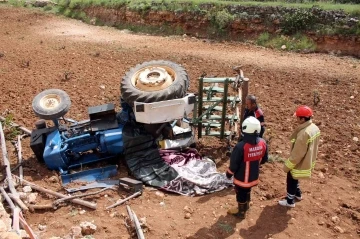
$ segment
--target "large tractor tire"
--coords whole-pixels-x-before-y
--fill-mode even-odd
[[[129,70],[122,79],[121,86],[121,94],[124,101],[133,107],[135,101],[140,102],[149,103],[174,99],[181,98],[185,96],[189,86],[189,78],[185,69],[181,66],[171,61],[159,60],[155,60],[139,64]]]
[[[50,120],[57,119],[63,116],[67,113],[71,106],[71,102],[70,98],[67,93],[61,90],[57,89],[50,89],[43,91],[34,97],[32,104],[33,110],[36,115],[40,118],[46,120]]]

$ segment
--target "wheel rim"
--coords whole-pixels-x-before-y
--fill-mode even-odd
[[[149,67],[145,67],[139,70],[132,76],[131,81],[132,85],[136,88],[143,91],[148,91],[148,92],[161,90],[169,87],[174,82],[176,75],[175,71],[172,68],[164,66],[151,66]]]
[[[48,94],[40,99],[40,106],[44,109],[50,110],[53,109],[57,108],[60,105],[61,101],[61,97],[55,94]]]

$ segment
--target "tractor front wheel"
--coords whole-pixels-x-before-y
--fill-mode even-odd
[[[50,89],[43,91],[34,97],[32,104],[33,110],[34,112],[39,118],[47,120],[52,120],[57,119],[63,116],[67,113],[71,106],[71,102],[70,98],[67,93],[61,90],[57,89]]]

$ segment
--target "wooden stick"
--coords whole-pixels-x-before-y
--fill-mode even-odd
[[[133,214],[131,209],[130,206],[126,205],[126,208],[129,215],[130,221],[133,222],[134,220]]]
[[[130,196],[118,202],[107,207],[105,208],[108,209],[109,209],[117,206],[122,204],[127,201],[137,196],[141,195],[141,193],[143,192],[139,191]]]
[[[20,210],[19,215],[20,222],[22,226],[27,233],[29,235],[30,239],[37,239],[37,237],[33,231],[27,223],[23,216],[21,211]]]
[[[29,208],[24,204],[20,198],[15,196],[11,193],[12,194],[8,194],[10,198],[24,210],[29,210]]]
[[[13,200],[20,206],[22,210],[28,210],[28,209],[24,203],[21,200],[18,193],[15,188],[11,172],[10,164],[8,158],[7,150],[6,147],[6,143],[4,134],[1,122],[0,123],[0,130],[1,146],[3,158],[3,162],[6,167],[6,171],[8,182],[9,187],[10,191],[14,197]]]
[[[246,98],[248,94],[249,83],[249,79],[245,77],[242,85],[241,94],[241,110],[240,121],[239,123],[241,128],[242,122],[243,124],[245,110],[246,102]],[[240,133],[239,137],[241,138],[241,130]]]
[[[136,231],[138,238],[139,239],[145,239],[143,232],[141,228],[140,222],[139,221],[134,211],[132,210],[134,221]]]
[[[12,211],[15,209],[15,205],[14,204],[7,193],[6,192],[3,187],[0,187],[0,191],[4,197],[5,199],[8,203]]]
[[[19,218],[20,217],[16,216],[20,210],[19,208],[15,206],[15,205],[12,201],[10,197],[6,192],[3,187],[0,187],[0,191],[2,195],[3,195],[5,199],[8,203],[11,209],[13,216],[13,222],[12,229],[18,230],[16,231],[19,232]]]
[[[94,195],[102,192],[109,189],[113,189],[109,187],[105,187],[107,188],[104,188],[98,191],[94,192],[93,192],[82,194],[70,196],[63,198],[57,200],[53,202],[53,206],[55,206],[55,207],[61,203],[65,201],[66,201],[76,198],[84,197]]]
[[[28,205],[30,211],[33,212],[36,210],[40,210],[53,209],[58,209],[51,204],[47,204],[45,205]]]
[[[22,136],[18,135],[18,142],[17,146],[18,154],[18,160],[20,165],[19,170],[20,182],[21,184],[21,180],[23,179],[23,174],[22,159],[22,152],[21,137]]]
[[[53,190],[46,189],[42,187],[38,186],[23,179],[22,182],[26,185],[31,187],[32,189],[45,193],[55,196],[59,198],[65,198],[69,196],[56,192],[52,191]],[[87,207],[92,209],[96,209],[97,206],[96,203],[93,203],[89,202],[79,199],[71,199],[71,202]],[[19,177],[15,175],[13,176],[19,179]]]
[[[13,214],[13,222],[12,229],[16,231],[19,235],[20,231],[20,217],[21,209],[19,207],[15,207]]]
[[[20,166],[23,166],[19,164],[17,165],[13,168],[11,169],[11,173],[18,169]],[[2,166],[0,167],[0,172],[3,171],[5,171],[6,166]],[[0,183],[6,179],[8,177],[4,176],[6,177],[2,177],[0,180]],[[4,168],[2,169],[1,167],[2,167]]]
[[[13,127],[17,127],[21,130],[28,135],[31,135],[31,130],[29,130],[26,128],[19,125],[15,123],[11,122],[10,125]],[[7,119],[1,116],[0,117],[0,121],[4,121],[5,122],[6,120]]]

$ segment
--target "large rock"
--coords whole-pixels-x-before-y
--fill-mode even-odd
[[[82,235],[90,235],[94,234],[97,228],[93,223],[89,222],[83,222],[80,224]]]
[[[8,228],[4,221],[0,219],[0,232],[5,232],[9,229]]]
[[[73,237],[77,238],[82,235],[82,228],[78,226],[74,226],[70,229],[70,233]]]
[[[3,239],[21,239],[21,236],[18,235],[14,232],[4,232],[0,233],[0,238]]]
[[[27,199],[28,203],[33,204],[37,203],[36,202],[36,198],[37,200],[38,193],[30,193],[27,197]]]
[[[29,193],[32,192],[32,188],[29,186],[24,186],[23,189],[24,194],[25,193]]]
[[[8,214],[3,206],[3,205],[0,201],[0,221],[1,225],[0,228],[0,233],[3,232],[10,231],[11,229],[11,225],[12,221],[9,214]],[[1,236],[0,238],[2,238]]]

